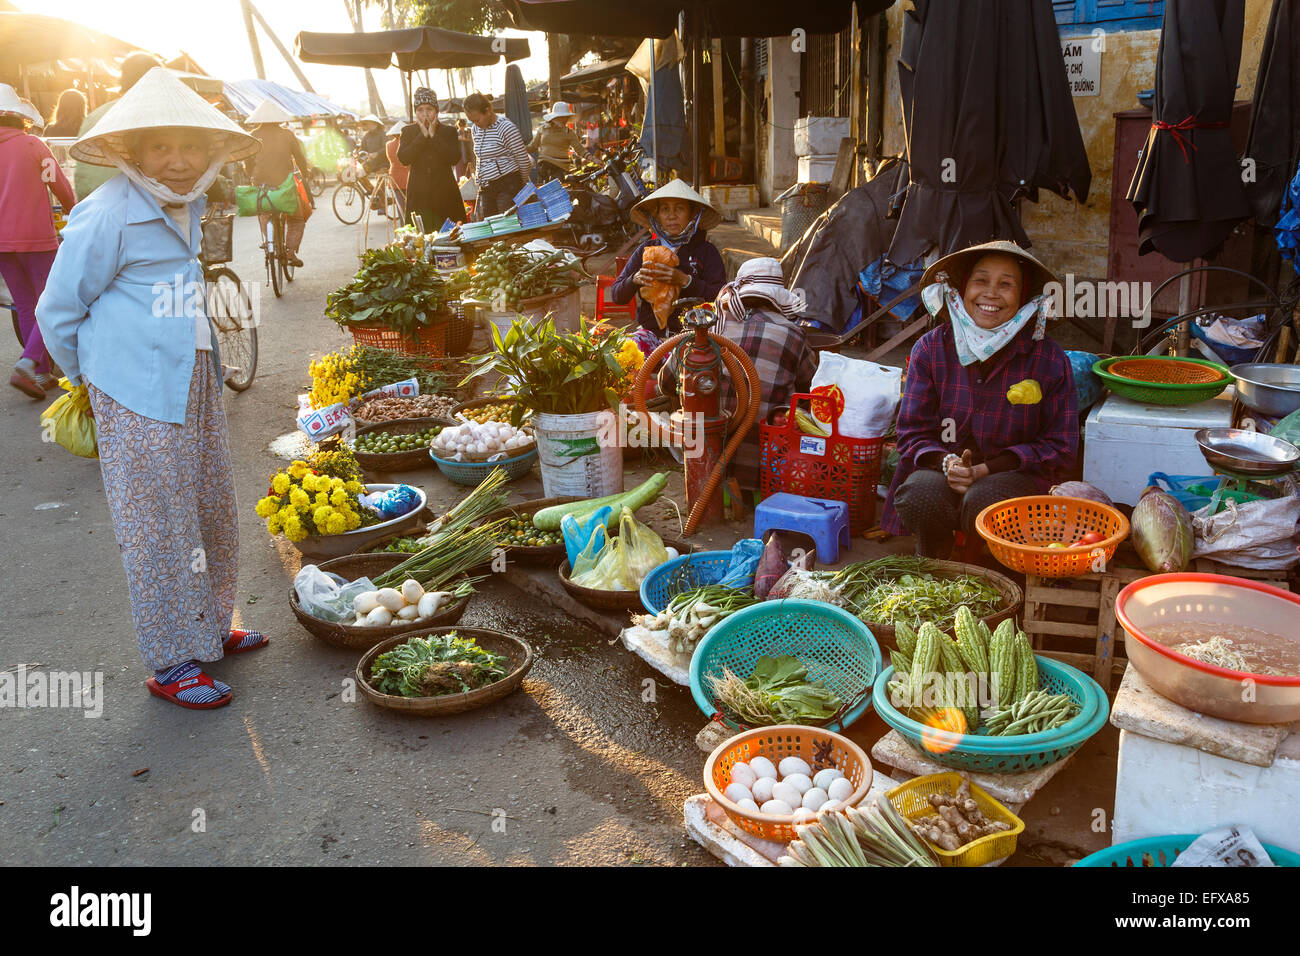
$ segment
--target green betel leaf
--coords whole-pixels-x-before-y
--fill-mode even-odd
[[[580,363],[568,374],[564,381],[566,383],[578,380],[592,372],[597,366],[594,361],[587,360]]]

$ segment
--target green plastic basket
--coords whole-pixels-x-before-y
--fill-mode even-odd
[[[1080,713],[1062,727],[1037,733],[1009,736],[990,736],[980,733],[960,735],[927,727],[903,715],[889,700],[888,686],[895,669],[890,666],[877,678],[873,692],[874,705],[882,720],[901,735],[923,756],[946,767],[974,772],[1014,773],[1050,765],[1072,754],[1104,726],[1109,714],[1109,703],[1101,686],[1082,672],[1066,664],[1037,655],[1039,687],[1053,694],[1068,694],[1080,708]]]
[[[1125,842],[1094,853],[1075,863],[1074,867],[1168,867],[1189,846],[1198,838],[1198,834],[1175,835],[1151,837]],[[1263,843],[1264,848],[1275,865],[1281,867],[1300,867],[1300,854],[1271,844]]]
[[[824,725],[827,730],[841,731],[871,709],[872,685],[883,664],[880,648],[867,626],[846,611],[824,602],[793,599],[764,601],[734,613],[712,627],[698,645],[690,662],[690,685],[695,702],[708,717],[718,719],[734,730],[741,727],[721,715],[712,695],[705,688],[705,677],[721,676],[724,666],[743,679],[750,675],[760,657],[790,655],[798,658],[807,668],[809,680],[820,680],[850,707],[841,717]]]
[[[1137,356],[1119,356],[1100,360],[1092,366],[1094,373],[1103,380],[1111,391],[1127,399],[1144,404],[1176,405],[1188,405],[1210,400],[1218,395],[1233,381],[1229,370],[1221,364],[1199,359],[1180,358],[1176,361],[1208,367],[1222,373],[1223,378],[1209,383],[1183,384],[1146,383],[1116,375],[1109,371],[1110,366],[1119,362],[1145,357]]]

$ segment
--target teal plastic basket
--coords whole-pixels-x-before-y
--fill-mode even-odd
[[[709,551],[673,558],[652,570],[643,580],[640,587],[640,595],[643,607],[653,616],[663,611],[674,597],[685,591],[715,583],[724,577],[732,557],[732,551]]]
[[[528,473],[539,454],[535,447],[524,454],[513,458],[491,462],[459,462],[439,458],[430,453],[430,457],[441,472],[454,483],[467,486],[476,486],[486,478],[494,468],[499,467],[505,471],[508,480],[514,480]]]
[[[750,675],[761,656],[794,656],[806,665],[810,680],[821,680],[847,704],[853,705],[842,717],[824,725],[827,730],[838,731],[851,725],[871,708],[872,686],[883,665],[879,645],[865,624],[845,610],[823,602],[791,599],[766,601],[734,613],[711,628],[695,649],[689,672],[691,692],[699,708],[712,719],[719,709],[706,688],[706,676],[720,677],[724,667],[743,679]],[[724,717],[718,718],[730,728],[741,729],[737,724]]]
[[[1094,853],[1075,863],[1074,867],[1168,867],[1189,846],[1198,838],[1198,834],[1175,835],[1151,837],[1125,842]],[[1300,867],[1300,854],[1265,842],[1264,847],[1274,865],[1281,867]]]
[[[892,665],[878,676],[872,695],[875,707],[882,720],[899,733],[923,756],[946,767],[975,772],[1009,773],[1027,771],[1052,764],[1072,754],[1104,726],[1109,714],[1109,704],[1104,691],[1092,678],[1069,665],[1037,655],[1039,687],[1053,694],[1068,694],[1080,708],[1080,713],[1062,727],[1037,733],[1009,736],[991,736],[979,733],[961,735],[926,727],[902,714],[889,700],[888,685],[894,674]]]

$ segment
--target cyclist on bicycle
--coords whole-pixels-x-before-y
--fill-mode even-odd
[[[311,168],[296,136],[284,124],[293,119],[286,110],[268,98],[245,120],[246,124],[253,127],[251,135],[261,143],[261,151],[244,163],[253,185],[270,189],[280,189],[290,182],[295,166],[306,182],[307,171]],[[286,215],[286,251],[291,265],[300,269],[304,264],[298,255],[305,228],[306,217],[310,211],[299,208],[296,213]],[[269,214],[259,214],[259,221],[262,234],[266,234]]]

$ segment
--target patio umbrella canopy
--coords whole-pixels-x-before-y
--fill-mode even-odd
[[[1255,219],[1264,226],[1276,222],[1284,193],[1300,162],[1300,0],[1275,0],[1266,32],[1253,100],[1252,119],[1245,156],[1256,161],[1255,181],[1245,185]]]
[[[919,0],[906,15],[899,59],[900,88],[910,181],[888,258],[897,265],[911,265],[933,249],[941,255],[990,240],[1009,239],[1026,248],[1029,244],[1014,203],[1023,198],[1036,201],[1039,188],[1085,200],[1090,186],[1090,170],[1061,55],[1051,0],[983,0],[979,4],[952,0]]]
[[[295,53],[304,62],[382,69],[395,65],[404,71],[464,68],[496,64],[504,56],[507,62],[529,57],[529,40],[521,38],[497,38],[464,34],[432,27],[353,33],[322,33],[300,32],[295,39]],[[499,49],[504,40],[504,50]]]
[[[133,45],[68,20],[23,12],[0,12],[0,66],[17,66],[71,58],[86,59],[97,57],[109,60],[120,57],[136,49]]]
[[[504,102],[504,111],[506,116],[516,127],[526,143],[531,140],[533,132],[528,93],[519,66],[511,64],[506,71]]]
[[[503,0],[513,22],[518,29],[587,35],[666,38],[677,29],[679,12],[700,11],[705,30],[710,37],[778,36],[802,29],[809,34],[837,33],[850,23],[852,0],[817,0],[796,4],[774,0],[638,0],[628,3],[619,3],[608,0]],[[895,0],[859,0],[859,11],[862,18],[876,14],[892,5]]]
[[[1232,144],[1229,126],[1240,59],[1245,6],[1238,0],[1200,0],[1194,3],[1166,4],[1157,59],[1152,126],[1127,195],[1139,214],[1139,253],[1158,252],[1177,263],[1207,256],[1219,248],[1235,226],[1250,215],[1239,161]]]

